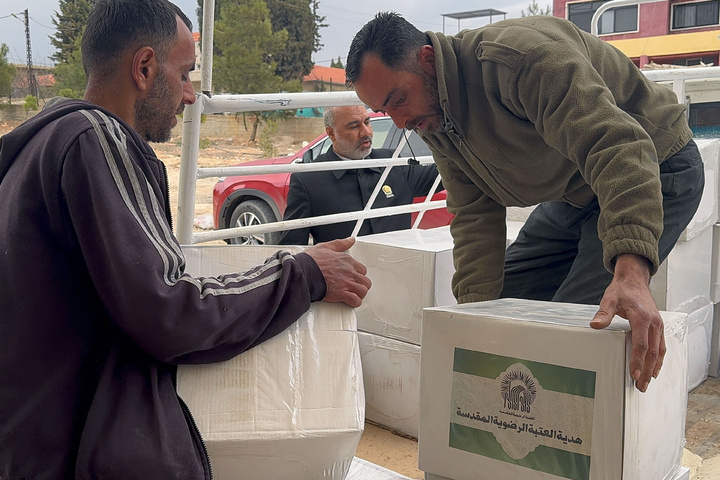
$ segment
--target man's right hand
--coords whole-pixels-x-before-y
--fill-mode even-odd
[[[327,302],[343,303],[356,308],[360,306],[371,285],[370,279],[366,275],[368,270],[364,265],[353,258],[347,251],[355,242],[354,238],[351,237],[318,244],[303,251],[311,256],[321,270],[326,282],[326,294],[323,300]]]

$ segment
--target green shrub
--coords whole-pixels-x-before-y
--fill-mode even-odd
[[[266,122],[264,127],[259,135],[258,145],[265,157],[274,157],[278,155],[278,150],[274,140],[279,128],[276,120],[268,119]]]
[[[39,110],[38,101],[36,97],[32,95],[26,95],[24,103],[24,109],[27,113],[30,110]]]

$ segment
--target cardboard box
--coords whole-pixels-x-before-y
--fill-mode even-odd
[[[712,338],[713,332],[714,304],[708,302],[705,306],[701,307],[690,313],[686,318],[686,322],[688,326],[688,391],[693,390],[707,379],[709,372],[711,361]]]
[[[681,235],[679,241],[688,241],[718,222],[718,175],[720,156],[720,140],[716,139],[694,139],[697,145],[703,160],[705,171],[705,184],[701,201],[695,214]]]
[[[366,419],[407,435],[418,438],[419,408],[420,346],[370,333],[359,331],[358,335],[363,374],[363,382],[365,389]]]
[[[635,389],[628,373],[630,334],[628,322],[617,317],[604,331],[588,327],[597,307],[591,306],[506,299],[425,310],[423,325],[420,398],[419,466],[422,471],[457,480],[476,479],[490,480],[528,478],[539,480],[565,478],[595,480],[652,480],[672,478],[680,471],[687,404],[687,326],[681,313],[663,313],[667,351],[661,373],[644,395]]]
[[[215,478],[219,480],[245,478],[284,480],[307,479],[341,480],[346,478],[364,427],[364,399],[361,365],[354,309],[343,304],[313,303],[308,312],[281,334],[229,361],[207,365],[183,365],[178,368],[178,393],[188,405],[207,447]],[[258,264],[279,248],[232,246],[185,247],[189,273],[196,275],[211,275],[244,270]]]
[[[520,230],[525,222],[523,221],[506,221],[506,248],[512,243],[516,240]]]
[[[713,233],[714,228],[708,228],[686,242],[678,242],[664,262],[660,266],[658,272],[651,278],[650,289],[659,310],[689,313],[710,302],[711,296],[712,249]]]
[[[351,251],[352,255],[368,268],[368,276],[373,284],[361,307],[357,308],[358,326],[360,330],[420,345],[422,311],[423,307],[442,305],[454,305],[456,301],[451,290],[451,280],[455,270],[452,256],[453,242],[448,226],[426,230],[412,229],[358,237]]]
[[[398,473],[359,458],[355,457],[352,463],[346,480],[411,480],[411,479]]]
[[[713,318],[713,323],[711,341],[711,351],[708,371],[708,375],[714,377],[720,377],[720,304],[716,303],[713,306],[714,313]]]
[[[710,298],[713,303],[720,303],[720,224],[715,224],[712,228],[711,266],[711,289]]]

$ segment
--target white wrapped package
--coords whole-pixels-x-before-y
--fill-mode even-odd
[[[712,335],[713,329],[714,309],[714,305],[710,302],[688,314],[686,321],[688,328],[688,391],[693,390],[707,379],[711,362]]]
[[[506,221],[506,248],[516,240],[519,233],[521,229],[525,222],[523,221]]]
[[[714,311],[713,318],[713,322],[711,342],[711,351],[709,363],[708,375],[714,377],[720,377],[720,304],[716,303],[712,305]]]
[[[452,257],[453,241],[448,226],[425,230],[415,229],[390,232],[359,237],[351,250],[352,255],[368,268],[368,276],[374,284],[357,310],[358,326],[360,330],[416,344],[420,343],[422,308],[440,305],[452,305],[456,303],[451,288],[451,281],[455,270]]]
[[[665,260],[660,266],[657,273],[651,278],[650,289],[659,310],[690,313],[700,306],[709,302],[711,298],[711,292],[713,228],[708,228],[694,236],[690,241],[678,242]]]
[[[682,313],[663,313],[667,351],[659,378],[652,381],[645,395],[635,389],[628,372],[630,334],[628,322],[617,317],[607,329],[595,330],[588,326],[598,307],[592,306],[508,299],[424,310],[420,395],[419,468],[426,472],[456,480],[484,478],[493,479],[530,478],[540,480],[567,478],[589,480],[670,480],[678,477],[682,455],[687,402],[687,326]]]
[[[375,334],[359,331],[358,335],[363,371],[363,381],[365,390],[366,412],[366,419],[410,436],[418,438],[419,408],[420,346]]]
[[[215,478],[220,480],[248,478],[281,480],[310,479],[344,480],[350,466],[364,427],[364,402],[361,367],[353,309],[339,304],[315,303],[299,321],[277,336],[229,361],[211,365],[181,366],[178,370],[178,393],[188,405],[207,447]]]
[[[356,457],[353,461],[346,480],[411,480],[410,478],[380,466]]]
[[[716,139],[696,139],[695,141],[701,154],[704,166],[705,182],[702,198],[697,210],[695,214],[679,238],[681,242],[689,240],[718,222],[718,175],[720,156],[720,140]]]
[[[354,309],[343,304],[313,303],[308,312],[282,333],[226,362],[199,366],[185,365],[178,368],[178,393],[188,405],[207,447],[215,479],[221,480],[249,478],[283,480],[310,479],[345,480],[364,427],[365,408],[361,365]],[[247,269],[260,263],[278,249],[278,247],[208,246],[204,247],[185,247],[187,271],[195,275],[214,275]]]
[[[714,303],[720,303],[720,224],[715,224],[712,228],[711,266],[711,287],[710,300]]]

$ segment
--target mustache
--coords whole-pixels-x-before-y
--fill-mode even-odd
[[[420,123],[425,119],[422,117],[416,117],[406,122],[405,128],[408,130],[414,130],[417,126]]]

